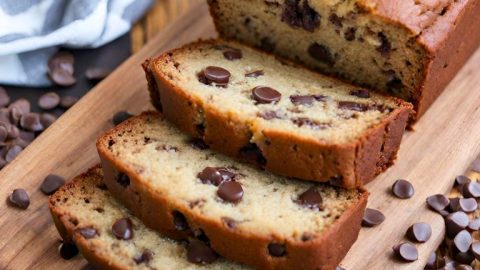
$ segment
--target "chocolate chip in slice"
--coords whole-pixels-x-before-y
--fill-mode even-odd
[[[270,243],[268,246],[268,251],[271,256],[276,257],[282,257],[286,255],[286,250],[285,245],[276,243]]]
[[[379,210],[368,208],[366,208],[364,214],[362,221],[362,226],[367,227],[372,227],[376,226],[380,224],[385,220],[385,216]]]
[[[331,126],[331,124],[329,123],[322,123],[318,121],[305,117],[300,117],[292,119],[292,123],[293,123],[299,127],[307,126],[315,130],[322,130],[327,128]]]
[[[237,221],[231,218],[227,217],[222,217],[221,219],[224,224],[227,225],[228,228],[233,229],[236,227],[237,223]]]
[[[209,148],[209,147],[202,139],[196,138],[194,138],[190,140],[189,143],[192,148],[199,150],[205,150]]]
[[[281,98],[281,93],[274,89],[269,87],[263,86],[258,86],[253,89],[252,90],[252,96],[254,100],[261,104],[277,103]]]
[[[126,111],[120,111],[116,113],[115,113],[112,119],[112,121],[114,125],[118,125],[128,119],[132,117],[133,115]]]
[[[424,269],[427,270],[435,270],[437,269],[436,264],[437,257],[435,252],[432,252],[429,257],[428,256],[427,262]]]
[[[46,110],[50,110],[56,108],[60,103],[60,97],[57,93],[53,92],[48,92],[39,97],[38,101],[38,105],[41,109]]]
[[[177,211],[175,211],[172,213],[173,217],[173,223],[175,227],[176,230],[180,231],[184,231],[188,229],[189,227],[188,223],[184,215],[181,213]]]
[[[12,145],[8,150],[5,156],[5,160],[8,162],[10,162],[14,160],[20,153],[24,149],[21,146],[17,145]]]
[[[350,91],[350,95],[355,96],[361,98],[370,98],[370,94],[369,90],[365,89],[358,89]]]
[[[462,195],[466,198],[479,198],[480,196],[480,183],[476,182],[469,182],[464,184],[462,190]]]
[[[133,226],[132,221],[128,218],[122,218],[118,220],[112,225],[112,232],[114,236],[118,239],[128,240],[132,238],[133,236]]]
[[[78,98],[74,96],[67,95],[62,97],[61,96],[60,102],[60,106],[65,109],[68,109],[74,105],[79,100]]]
[[[470,248],[471,245],[473,241],[471,234],[466,230],[461,230],[454,238],[454,245],[458,251],[463,252],[467,252]]]
[[[467,227],[469,223],[469,219],[467,215],[463,212],[456,212],[449,214],[445,219],[445,220],[447,236],[451,238],[455,237],[459,232],[463,230]]]
[[[291,102],[296,105],[312,105],[316,100],[316,98],[312,95],[291,95],[290,98]]]
[[[150,262],[153,258],[154,255],[153,252],[147,249],[140,254],[135,257],[134,256],[134,261],[137,265],[139,264],[146,263]]]
[[[208,246],[204,243],[200,241],[196,240],[194,240],[188,244],[187,249],[187,260],[192,263],[199,264],[208,264],[214,262],[217,258],[218,257],[216,253]]]
[[[431,236],[432,232],[431,226],[429,224],[421,222],[422,223],[416,223],[414,224],[408,229],[407,234],[410,240],[418,242],[423,243],[429,240]]]
[[[402,243],[397,245],[392,248],[395,254],[401,259],[408,262],[412,262],[417,260],[418,258],[418,252],[415,246],[409,243]]]
[[[468,229],[471,231],[476,231],[480,230],[480,218],[476,218],[474,219],[469,222]]]
[[[249,144],[241,148],[239,153],[240,157],[249,161],[254,162],[258,165],[263,166],[267,163],[267,161],[263,155],[262,151],[261,150],[257,145],[253,143],[249,143]]]
[[[10,98],[7,92],[4,88],[0,86],[0,107],[6,107],[10,102]]]
[[[97,230],[95,228],[89,227],[84,227],[86,228],[81,228],[77,230],[80,235],[86,239],[91,239],[97,236],[98,234]]]
[[[474,256],[477,260],[480,260],[480,241],[477,241],[473,242],[471,246],[471,250]]]
[[[282,119],[284,115],[285,114],[280,111],[275,111],[269,110],[271,111],[266,111],[260,112],[259,111],[258,116],[266,120],[278,119]]]
[[[320,194],[316,188],[312,186],[307,190],[298,196],[299,197],[295,200],[295,204],[296,203],[307,208],[318,210],[323,210],[323,200]]]
[[[455,185],[460,186],[461,186],[469,182],[471,182],[471,179],[464,175],[459,175],[455,177]]]
[[[379,51],[381,55],[386,58],[389,58],[392,50],[390,41],[388,39],[385,35],[385,34],[381,32],[377,34],[381,42],[380,46],[377,49],[378,53]]]
[[[263,76],[264,75],[264,71],[262,70],[255,70],[257,71],[250,72],[245,74],[245,77],[250,78],[256,78],[260,76]]]
[[[451,199],[450,200],[450,207],[451,211],[455,212],[458,211],[462,211],[468,213],[475,211],[478,207],[478,205],[476,199],[472,198],[453,198]]]
[[[275,50],[276,44],[274,40],[271,40],[273,39],[269,37],[265,37],[260,40],[260,48],[265,51],[268,52],[273,52]]]
[[[79,252],[77,248],[74,244],[70,243],[62,243],[59,247],[59,252],[61,257],[66,260],[69,260],[76,256],[78,253]]]
[[[30,201],[29,197],[27,193],[24,189],[19,189],[21,188],[17,189],[14,189],[9,198],[9,201],[12,205],[22,209],[27,209],[30,203]]]
[[[414,194],[414,188],[412,184],[408,181],[403,179],[398,179],[400,180],[396,180],[392,186],[392,193],[397,197],[402,199],[406,199],[411,198]]]
[[[309,46],[308,51],[309,55],[314,59],[318,61],[331,67],[335,64],[335,59],[333,55],[327,47],[323,45],[316,43],[314,43]]]
[[[233,181],[227,181],[229,182],[224,182],[220,184],[217,191],[217,195],[222,199],[227,202],[237,203],[238,202],[242,199],[244,192],[242,187],[240,183]]]
[[[49,113],[42,113],[40,116],[40,122],[45,129],[52,125],[57,119],[57,116],[54,115]]]
[[[367,111],[369,108],[370,107],[366,104],[359,103],[348,101],[342,101],[338,102],[338,108],[346,110],[356,111],[361,112]]]
[[[227,49],[227,50],[223,52],[223,54],[226,59],[231,61],[241,59],[243,55],[242,56],[242,51],[238,49],[230,48],[232,49]]]
[[[215,66],[208,66],[203,70],[203,74],[208,84],[213,83],[214,83],[219,86],[226,86],[229,82],[231,75],[229,71],[223,68]]]
[[[202,170],[202,172],[198,173],[197,176],[204,184],[212,184],[216,186],[220,185],[223,181],[223,178],[221,174],[216,168],[212,167],[207,167]]]
[[[428,206],[434,210],[438,212],[439,212],[442,210],[443,210],[449,205],[450,201],[445,195],[441,194],[437,194],[435,195],[429,196],[426,200]]]
[[[97,82],[104,79],[105,78],[112,72],[111,69],[104,68],[100,67],[90,67],[86,69],[85,73],[85,77],[89,80],[93,82]]]
[[[51,195],[56,192],[59,188],[65,184],[65,181],[63,177],[54,174],[50,174],[45,178],[40,187],[40,190],[46,195]]]
[[[121,185],[123,187],[128,187],[130,184],[130,180],[129,176],[125,174],[120,172],[117,177],[117,183]]]
[[[35,132],[44,130],[44,126],[42,124],[40,120],[40,115],[37,113],[29,113],[22,115],[20,121],[20,125],[24,130]]]

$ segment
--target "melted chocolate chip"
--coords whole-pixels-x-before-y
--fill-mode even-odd
[[[311,57],[318,61],[327,65],[331,67],[335,64],[335,59],[333,55],[327,47],[319,44],[318,43],[314,43],[308,48],[308,52]]]
[[[134,258],[135,263],[138,265],[138,264],[147,263],[152,260],[154,255],[153,252],[147,249],[148,250],[145,250],[139,255]]]
[[[224,57],[228,60],[232,60],[231,61],[240,59],[242,58],[242,54],[241,50],[232,48],[233,49],[229,49],[223,52]]]
[[[128,176],[128,175],[125,174],[120,172],[117,177],[117,183],[121,185],[123,187],[128,187],[130,184],[130,180]]]
[[[82,228],[78,229],[78,233],[83,237],[86,239],[90,239],[96,237],[98,234],[97,230],[95,228],[89,227],[85,227],[87,228]]]
[[[276,103],[281,100],[281,93],[274,89],[269,87],[263,86],[258,86],[253,89],[252,90],[252,97],[256,102],[261,104]]]
[[[133,236],[133,226],[132,221],[128,218],[121,218],[114,223],[112,227],[112,232],[117,239],[130,240]]]
[[[189,227],[188,223],[184,215],[181,213],[177,211],[175,211],[172,213],[173,217],[173,222],[176,230],[180,231],[184,231],[188,229]]]
[[[403,260],[409,262],[416,261],[418,258],[418,252],[415,246],[409,243],[402,243],[393,247],[393,250],[398,257]]]
[[[403,199],[411,198],[414,194],[414,190],[413,186],[409,181],[401,179],[400,179],[396,181],[395,182],[392,187],[392,193],[397,197]]]
[[[346,101],[340,101],[338,104],[338,108],[348,110],[362,112],[366,111],[370,108],[369,107],[367,104],[363,104],[354,102]]]
[[[443,210],[449,205],[450,201],[445,195],[441,194],[438,194],[430,196],[426,199],[426,201],[429,207],[438,212],[442,211]]]
[[[203,71],[203,75],[206,80],[207,84],[215,83],[218,86],[226,86],[228,83],[231,75],[229,71],[223,68],[214,66],[207,66]]]
[[[63,177],[57,175],[51,174],[46,177],[42,183],[40,189],[45,195],[51,195],[56,192],[59,188],[65,184],[65,181]]]
[[[24,189],[14,189],[9,198],[10,203],[15,206],[22,209],[27,209],[30,203],[30,201],[29,197],[27,193]]]
[[[314,187],[310,187],[310,188],[298,196],[297,200],[295,200],[295,203],[311,209],[319,210],[323,210],[323,200],[320,194],[316,188]]]
[[[245,74],[245,77],[252,78],[256,78],[260,76],[263,76],[264,75],[264,71],[262,70],[258,70],[248,73]]]
[[[350,95],[359,97],[360,98],[370,98],[370,94],[369,90],[365,89],[359,89],[355,90],[352,90],[350,93]]]
[[[376,226],[380,224],[385,220],[385,216],[379,210],[368,208],[366,208],[364,214],[362,222],[362,226],[367,227],[371,227]]]
[[[268,246],[268,250],[270,255],[274,257],[282,257],[286,255],[286,250],[285,245],[281,244],[274,243],[270,243]]]
[[[227,202],[237,203],[238,202],[242,199],[244,192],[242,187],[240,183],[232,181],[227,181],[229,182],[225,182],[221,183],[217,191],[217,195],[222,199]]]
[[[303,117],[299,117],[299,118],[292,119],[292,122],[299,127],[306,126],[307,126],[315,130],[320,130],[325,129],[331,126],[329,123],[321,123],[317,121],[307,118]]]
[[[201,241],[193,240],[187,247],[187,258],[189,262],[197,264],[208,264],[214,262],[217,258],[217,254],[208,246],[202,242]]]
[[[429,224],[421,222],[422,223],[416,223],[411,226],[408,230],[407,232],[407,236],[413,241],[423,243],[429,240],[431,236],[432,232],[431,226]]]
[[[382,56],[387,58],[390,57],[391,51],[391,44],[387,37],[386,38],[385,34],[380,32],[379,34],[378,32],[378,36],[381,42],[381,44],[377,49],[377,50]]]
[[[222,183],[223,179],[222,175],[221,174],[216,168],[212,167],[206,167],[196,176],[205,184],[212,184],[216,186],[220,185]]]
[[[301,27],[307,31],[312,32],[320,25],[320,15],[313,9],[309,6],[308,1],[303,1],[302,5],[300,5],[300,1],[288,0],[290,1],[285,1],[284,7],[282,15],[282,21],[283,21],[293,27]]]

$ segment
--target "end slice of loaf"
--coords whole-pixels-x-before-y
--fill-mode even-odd
[[[334,185],[350,188],[362,186],[393,164],[412,106],[398,99],[384,96],[312,72],[238,43],[219,40],[197,42],[164,54],[144,64],[150,89],[153,104],[164,113],[165,117],[186,133],[204,140],[210,147],[227,155],[250,160],[277,174],[307,180],[330,183]],[[222,83],[222,77],[218,77],[216,83],[206,77],[222,76],[222,72],[230,76],[227,83]]]
[[[103,174],[101,168],[98,166],[75,178],[51,196],[49,206],[55,223],[64,241],[73,241],[87,260],[99,269],[187,269],[191,270],[198,269],[248,269],[247,267],[220,259],[207,266],[196,265],[188,262],[185,245],[166,238],[149,229],[133,216],[111,196],[103,182]],[[120,218],[129,218],[133,223],[133,237],[129,240],[119,240],[112,233],[112,225]],[[83,229],[93,229],[98,233],[91,238],[86,238],[79,232]],[[147,259],[146,255],[141,262],[142,255],[146,252],[152,256]]]
[[[130,119],[109,131],[97,141],[97,147],[101,158],[105,176],[105,182],[110,192],[125,205],[148,226],[172,238],[179,239],[194,237],[208,242],[215,251],[226,258],[262,269],[333,269],[345,255],[357,238],[368,195],[363,189],[345,189],[317,183],[291,180],[268,173],[238,162],[208,149],[197,140],[192,140],[167,122],[159,113],[149,112]],[[244,195],[225,197],[221,190],[232,183],[241,188]],[[216,183],[213,177],[203,178],[205,168],[215,168],[222,176]],[[236,195],[240,192],[229,193]]]

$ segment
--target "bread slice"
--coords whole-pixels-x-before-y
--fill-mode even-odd
[[[159,113],[149,112],[130,119],[109,131],[97,141],[97,145],[105,175],[105,182],[110,192],[148,226],[172,238],[181,239],[193,236],[209,242],[213,249],[226,258],[252,266],[258,269],[333,269],[345,255],[357,238],[368,194],[364,189],[345,189],[317,183],[297,181],[273,175],[248,165],[239,163],[205,148],[204,144],[185,135],[171,125]]]
[[[187,262],[187,252],[185,245],[166,238],[149,229],[133,216],[110,195],[103,182],[102,169],[98,166],[75,178],[50,197],[49,207],[56,225],[64,241],[73,242],[88,261],[99,269],[190,269],[214,269],[218,270],[229,269],[249,269],[246,267],[220,258],[207,266],[203,266]],[[133,223],[133,237],[129,240],[117,239],[112,233],[112,225],[121,218],[129,218]],[[88,237],[82,236],[82,229],[84,233]]]
[[[240,44],[221,40],[197,42],[164,54],[155,59],[147,61],[144,65],[149,83],[153,104],[164,113],[165,117],[186,133],[204,140],[211,148],[228,155],[253,160],[270,171],[286,176],[307,180],[323,182],[329,181],[335,185],[351,188],[363,185],[393,164],[412,106],[400,100],[376,94],[309,71],[285,61]]]

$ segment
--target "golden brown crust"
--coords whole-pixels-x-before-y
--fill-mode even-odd
[[[135,171],[130,170],[124,166],[112,155],[107,146],[109,138],[120,129],[127,128],[132,123],[128,121],[110,131],[96,143],[102,162],[105,178],[105,182],[113,196],[117,198],[141,220],[149,227],[175,239],[184,239],[189,237],[189,233],[176,230],[174,225],[172,211],[179,211],[184,215],[192,231],[202,231],[209,238],[212,248],[225,258],[263,269],[334,269],[346,254],[357,238],[361,226],[361,222],[369,194],[366,190],[360,189],[361,194],[357,202],[351,207],[330,227],[325,229],[321,235],[307,241],[293,241],[285,239],[278,239],[273,236],[256,235],[230,227],[225,223],[210,220],[200,215],[196,215],[189,206],[175,207],[169,201],[160,194],[152,192],[139,178]],[[286,244],[287,256],[278,258],[274,258],[268,255],[267,246],[273,242]],[[128,187],[123,187],[115,180],[119,170],[130,177],[130,183]]]
[[[271,130],[262,130],[266,140],[256,143],[267,162],[265,168],[270,171],[282,175],[310,181],[325,182],[329,181],[333,184],[348,188],[352,188],[364,185],[393,164],[408,118],[412,110],[411,105],[397,99],[393,99],[400,106],[392,112],[380,123],[369,129],[363,137],[349,144],[342,145],[334,144],[328,144],[315,140],[294,136],[288,133]],[[144,66],[150,65],[145,70],[151,96],[156,96],[159,100],[153,100],[153,104],[161,102],[164,116],[181,130],[189,135],[202,139],[213,149],[233,157],[241,158],[241,149],[250,143],[251,133],[248,126],[234,116],[220,113],[211,108],[207,110],[202,107],[202,102],[196,99],[174,85],[158,69],[158,65],[172,55],[174,51],[166,53],[153,60],[147,60]],[[192,47],[214,41],[215,40],[198,42],[187,46]],[[289,64],[293,64],[285,60]]]

